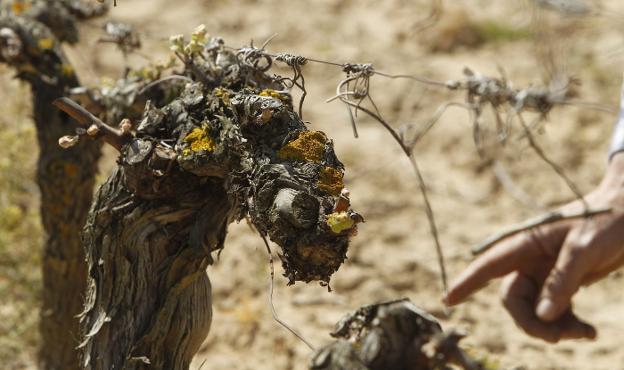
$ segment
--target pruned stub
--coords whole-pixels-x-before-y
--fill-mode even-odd
[[[221,47],[206,63],[198,66],[211,81],[210,86],[200,82],[188,83],[179,96],[161,107],[148,104],[133,141],[124,148],[121,162],[125,168],[126,184],[137,196],[146,199],[161,199],[202,186],[201,178],[220,178],[234,208],[235,220],[248,217],[261,234],[266,235],[282,248],[281,256],[289,283],[317,281],[328,283],[331,276],[345,260],[349,237],[355,234],[356,224],[363,219],[349,208],[337,210],[336,206],[343,192],[343,165],[336,157],[331,140],[322,132],[309,130],[293,110],[291,97],[279,80],[240,63],[234,53]]]

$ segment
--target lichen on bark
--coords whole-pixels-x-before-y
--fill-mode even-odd
[[[117,138],[102,136],[108,142],[121,143],[117,169],[99,190],[82,235],[90,271],[84,311],[81,316],[83,366],[92,369],[131,369],[148,368],[186,369],[210,329],[210,285],[204,270],[212,261],[211,252],[223,248],[227,224],[247,217],[259,232],[280,246],[283,265],[289,283],[318,281],[328,285],[331,276],[345,260],[348,242],[361,219],[342,198],[318,185],[323,172],[330,168],[342,173],[344,169],[334,152],[332,143],[324,133],[309,130],[293,109],[290,96],[280,77],[269,74],[257,64],[250,64],[216,38],[205,40],[198,49],[196,36],[192,48],[185,47],[178,36],[173,46],[185,65],[178,81],[185,80],[185,86],[175,94],[161,94],[172,98],[150,101],[132,133],[120,133]],[[340,202],[340,211],[354,221],[342,230],[332,230],[327,221]],[[301,157],[282,154],[294,142],[299,142],[307,154]],[[95,124],[107,128],[92,118],[78,120],[86,127]],[[135,105],[127,100],[118,111]],[[115,129],[100,130],[116,135]],[[119,86],[131,81],[121,80]]]

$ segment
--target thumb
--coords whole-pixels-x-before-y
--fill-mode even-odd
[[[589,262],[585,252],[587,248],[580,245],[568,235],[561,249],[554,267],[550,272],[544,283],[536,308],[536,314],[542,321],[553,321],[558,319],[569,309],[573,295],[577,292],[588,269]]]

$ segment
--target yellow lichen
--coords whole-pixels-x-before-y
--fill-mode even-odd
[[[191,35],[191,39],[189,43],[185,46],[184,50],[185,54],[190,55],[201,53],[204,49],[208,41],[208,35],[206,27],[203,23],[202,25],[198,26]]]
[[[9,205],[3,208],[0,208],[0,227],[12,229],[18,226],[23,218],[24,214],[21,208],[15,205]]]
[[[54,39],[50,38],[43,38],[38,40],[38,45],[39,49],[44,50],[48,50],[53,48],[55,44],[55,43]]]
[[[99,83],[100,87],[114,88],[116,84],[116,81],[113,79],[109,77],[101,77]]]
[[[350,216],[347,212],[336,212],[329,215],[326,222],[334,234],[338,234],[345,230],[351,229],[355,224],[355,222]]]
[[[466,354],[475,361],[480,363],[481,367],[485,370],[495,370],[500,369],[500,365],[499,361],[495,358],[490,356],[485,352],[479,350],[473,347],[469,347],[465,349]]]
[[[213,92],[215,96],[221,99],[224,104],[228,106],[231,105],[229,92],[225,89],[221,88],[215,88]]]
[[[282,159],[305,161],[318,163],[322,160],[325,154],[325,145],[327,141],[327,137],[323,132],[317,131],[302,131],[296,139],[283,146],[277,153],[278,157]]]
[[[212,138],[209,135],[206,128],[200,128],[196,127],[183,139],[185,143],[189,144],[189,146],[183,150],[183,155],[187,156],[192,154],[194,152],[198,152],[203,151],[212,152],[216,148],[216,144]]]
[[[74,75],[74,70],[73,66],[69,64],[63,63],[61,66],[62,73],[67,77],[70,77]]]
[[[264,89],[257,95],[265,97],[270,97],[284,102],[288,102],[289,101],[289,97],[288,96],[277,91],[272,89]]]
[[[338,196],[341,192],[344,187],[343,178],[343,173],[339,170],[329,166],[325,166],[320,171],[317,183],[317,187],[321,190],[331,195]]]

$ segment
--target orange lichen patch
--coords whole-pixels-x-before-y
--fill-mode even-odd
[[[325,145],[327,141],[327,137],[323,132],[317,131],[302,131],[296,139],[290,142],[280,149],[277,154],[280,159],[305,161],[318,163],[323,159],[325,152]]]
[[[19,15],[26,11],[31,7],[31,3],[30,1],[22,0],[14,0],[11,7],[12,11],[15,15]]]
[[[344,187],[343,178],[343,172],[330,166],[326,166],[321,169],[317,183],[317,187],[321,190],[331,195],[338,196],[341,192]]]
[[[192,154],[194,152],[198,152],[203,151],[212,152],[216,148],[216,144],[212,138],[209,135],[206,128],[195,128],[182,140],[190,146],[183,150],[183,155],[187,156]]]
[[[326,222],[328,226],[329,226],[333,233],[339,234],[343,231],[350,229],[355,225],[355,222],[347,212],[337,212],[329,215]]]
[[[269,97],[280,100],[281,101],[286,102],[290,101],[288,96],[277,91],[272,89],[263,89],[258,95],[260,96]]]
[[[69,163],[65,163],[63,166],[63,171],[65,175],[69,178],[74,178],[78,175],[79,169],[77,165],[75,164]]]
[[[297,245],[297,251],[301,257],[305,259],[308,262],[314,265],[326,265],[332,261],[336,259],[336,254],[334,250],[327,246],[313,245]]]
[[[224,104],[228,106],[231,105],[229,92],[226,90],[222,88],[215,88],[213,92],[215,96],[221,99]]]
[[[265,110],[263,110],[259,118],[261,123],[264,124],[268,123],[272,117],[273,116],[273,112],[269,109]]]

